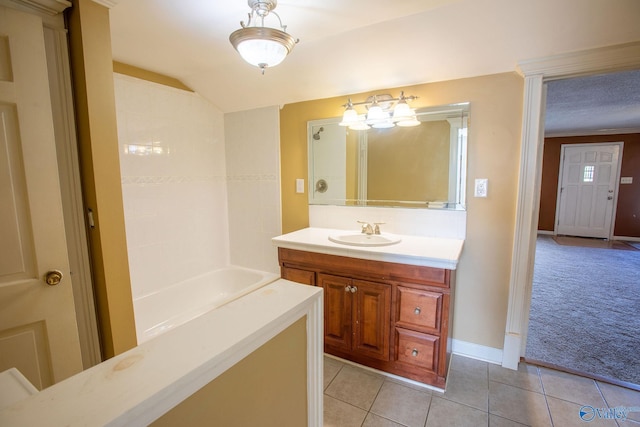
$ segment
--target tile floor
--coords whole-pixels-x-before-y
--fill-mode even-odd
[[[492,426],[552,426],[556,427],[587,426],[640,427],[640,393],[578,376],[521,363],[518,371],[510,370],[489,363],[454,355],[446,392],[442,393],[404,382],[325,356],[324,371],[324,427],[375,427]],[[625,420],[600,418],[596,411],[588,412],[589,408],[584,408],[586,422],[579,416],[580,409],[586,405],[597,410],[618,407],[632,409]]]

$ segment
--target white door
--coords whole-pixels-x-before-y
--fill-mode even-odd
[[[80,371],[82,366],[64,228],[56,156],[53,123],[47,73],[42,21],[38,17],[10,9],[0,7],[0,371],[13,367],[18,368],[39,390]],[[55,274],[48,275],[53,285],[45,283],[46,274],[58,270],[62,275],[61,281],[56,285]]]
[[[621,143],[616,143],[610,144],[587,144],[583,145],[571,144],[563,145],[561,151],[561,166],[560,171],[556,234],[586,237],[605,238],[610,238],[620,164]]]

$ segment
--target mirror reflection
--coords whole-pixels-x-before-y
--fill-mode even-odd
[[[338,125],[342,118],[321,119],[308,122],[309,183],[309,203],[328,205],[408,207],[464,210],[465,202],[467,124],[469,103],[416,109],[416,117],[420,125],[412,127],[395,127],[378,129],[356,130]]]

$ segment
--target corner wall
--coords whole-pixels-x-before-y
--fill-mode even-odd
[[[475,178],[487,178],[489,182],[488,198],[472,198],[472,192],[468,190],[466,240],[457,272],[456,298],[454,310],[453,337],[457,340],[495,349],[502,349],[504,341],[514,232],[522,125],[523,79],[515,73],[499,74],[399,88],[382,89],[372,92],[286,105],[281,111],[281,147],[283,231],[288,232],[307,227],[309,223],[308,195],[295,193],[295,178],[307,178],[307,151],[306,126],[308,120],[342,116],[342,106],[350,96],[356,102],[376,93],[398,93],[402,89],[407,94],[421,97],[411,105],[416,108],[470,101],[468,148],[467,188],[472,189]]]
[[[119,163],[111,46],[110,39],[109,9],[90,0],[74,0],[73,7],[69,9],[68,19],[71,63],[82,183],[85,208],[92,209],[95,226],[89,230],[93,282],[96,300],[103,357],[109,358],[136,346],[136,339],[127,249]]]
[[[277,257],[277,251],[270,239],[281,234],[279,132],[279,114],[278,107],[267,107],[253,110],[225,114],[224,118],[229,216],[230,253],[231,264],[276,273],[280,272]]]

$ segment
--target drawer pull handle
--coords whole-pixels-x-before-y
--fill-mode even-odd
[[[421,313],[421,309],[420,307],[416,307],[414,311],[414,314],[419,315]]]
[[[417,349],[413,349],[412,354],[413,357],[417,357],[419,352],[418,351]]]

